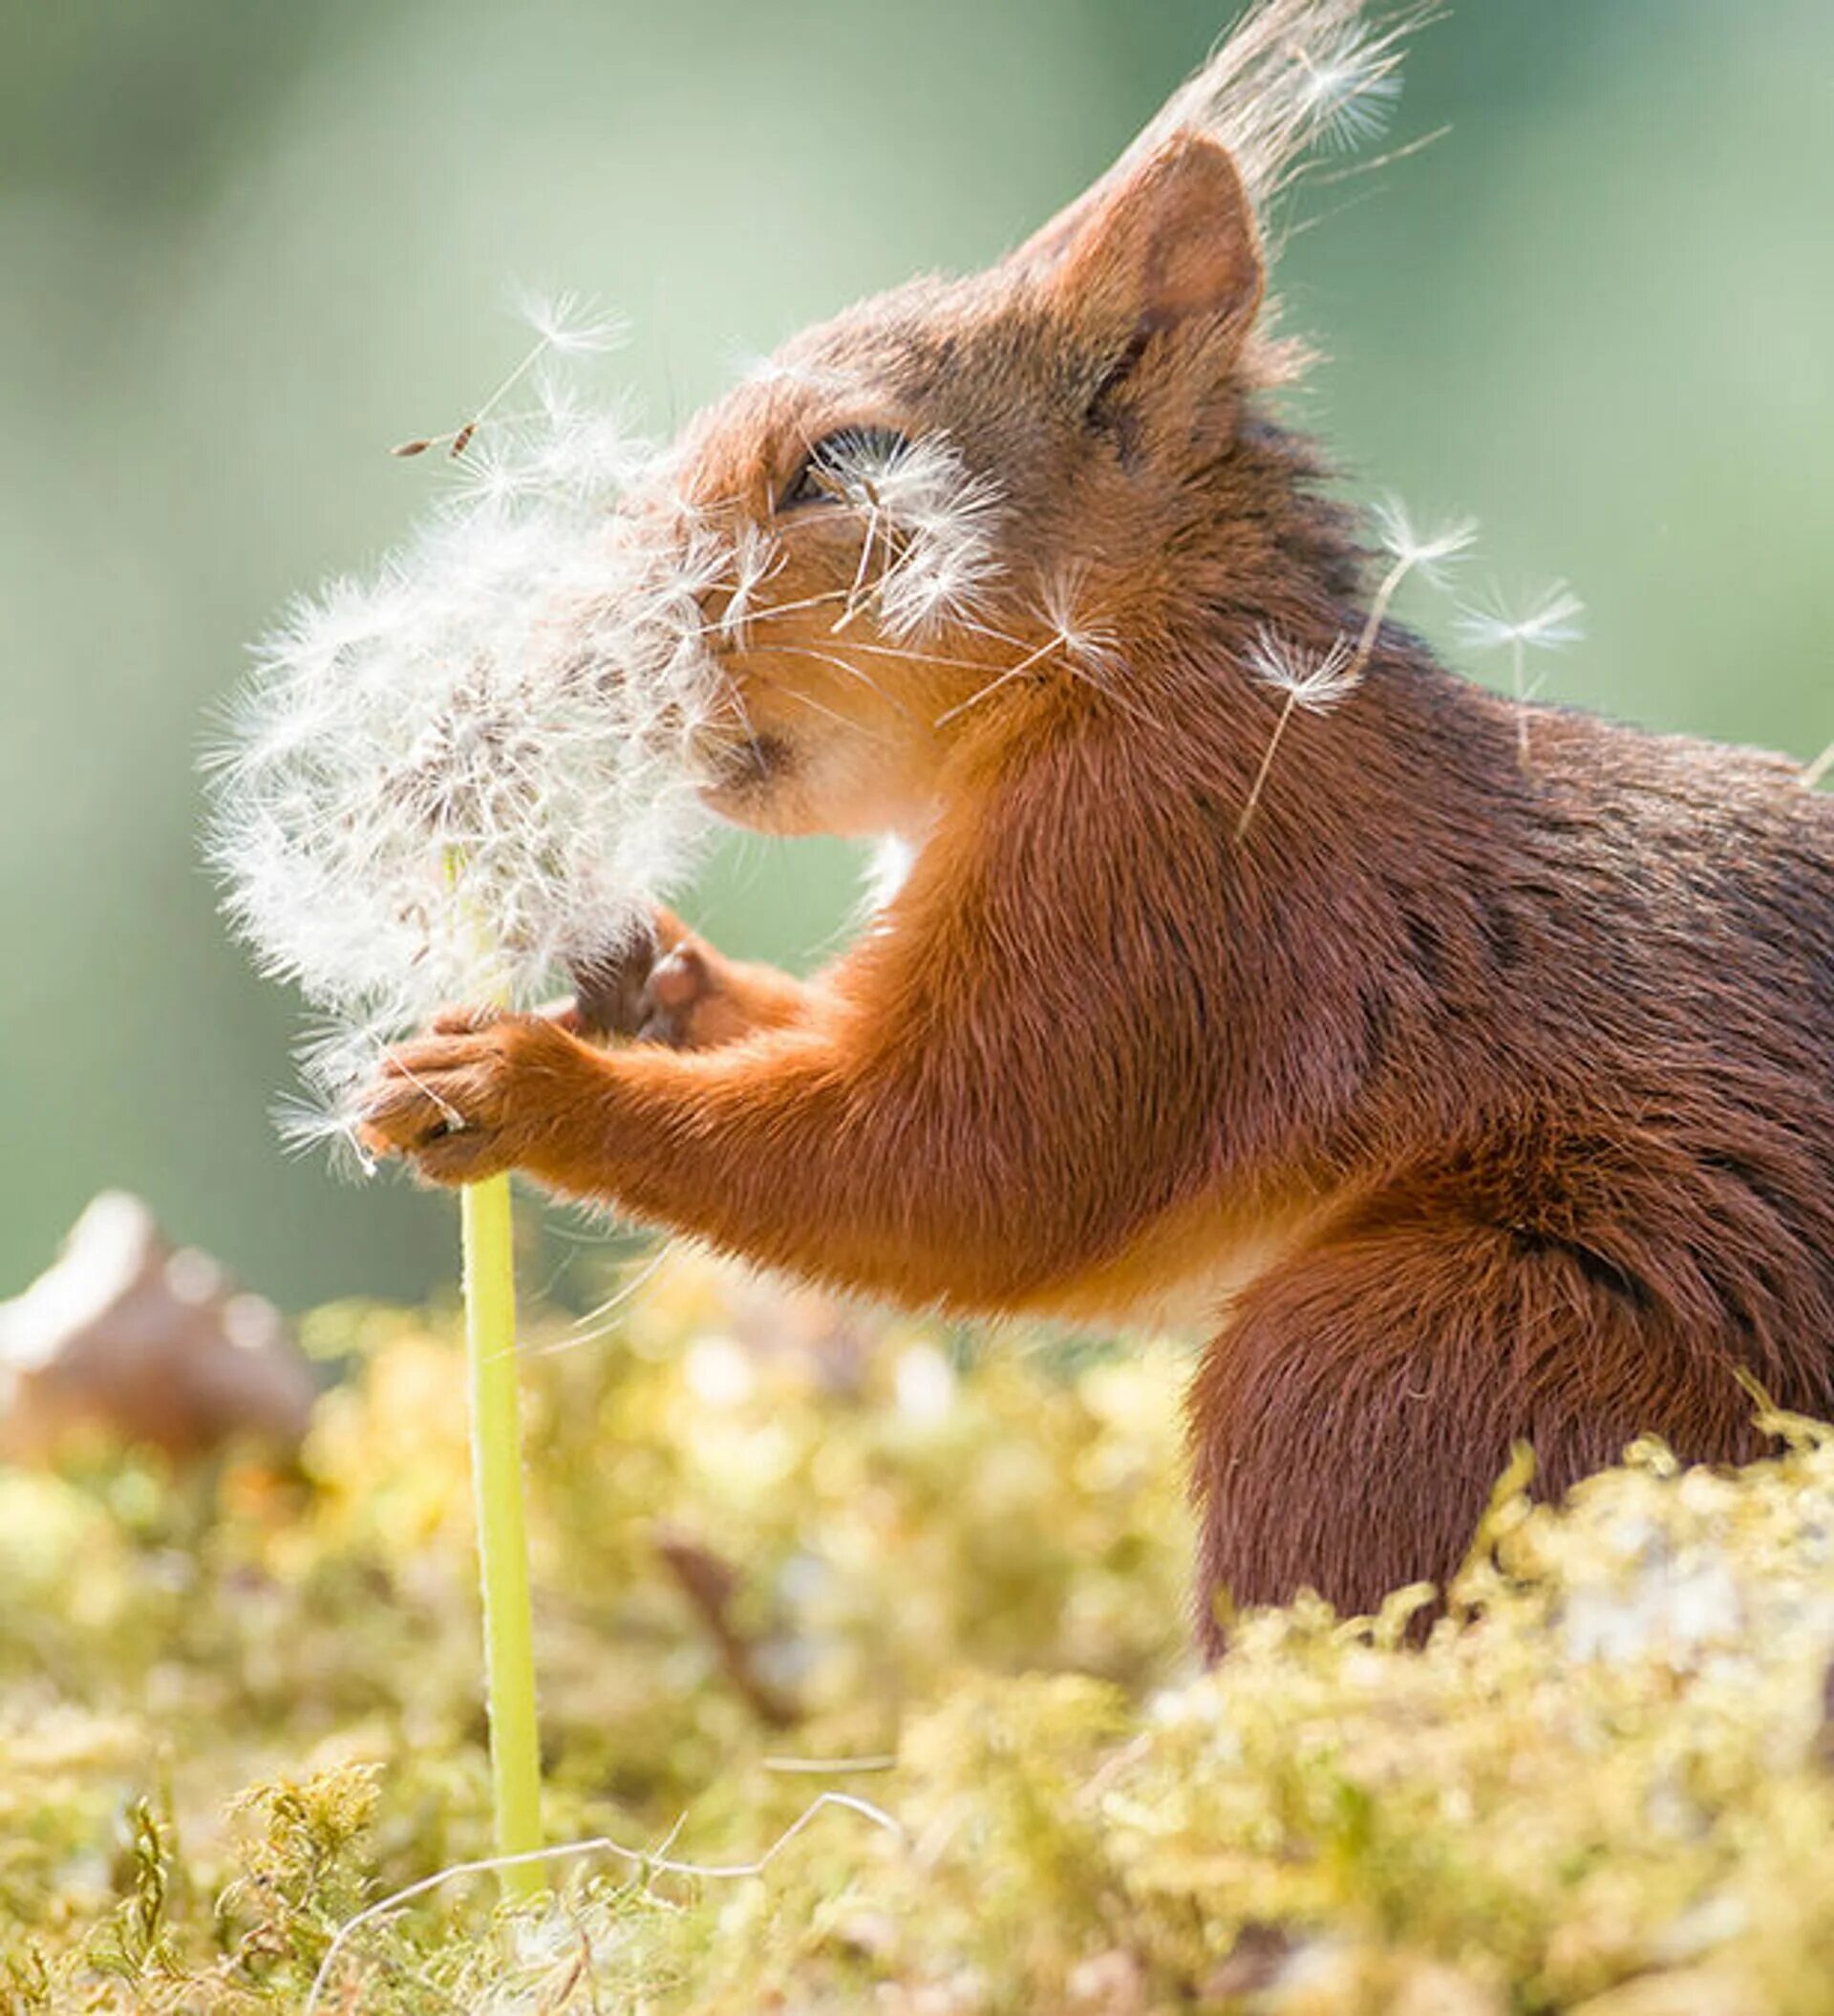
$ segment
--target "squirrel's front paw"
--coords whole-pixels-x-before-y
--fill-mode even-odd
[[[358,1102],[355,1129],[364,1147],[378,1156],[400,1155],[423,1180],[449,1185],[478,1181],[523,1163],[532,1145],[578,1110],[588,1055],[574,1037],[546,1018],[457,1009],[437,1018],[428,1033],[390,1051]]]
[[[578,973],[576,1000],[557,1018],[563,1026],[587,1036],[600,1035],[662,1044],[678,1049],[698,1049],[730,1039],[732,1016],[719,1014],[722,960],[668,911],[657,911],[653,924],[614,957]]]

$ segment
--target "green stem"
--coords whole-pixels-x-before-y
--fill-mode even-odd
[[[461,1190],[465,1319],[470,1383],[473,1478],[480,1555],[496,1850],[502,1856],[527,1854],[542,1848],[540,1764],[520,1422],[511,1200],[508,1175],[499,1175]],[[505,1896],[517,1900],[540,1894],[544,1884],[541,1864],[529,1863],[501,1873]]]

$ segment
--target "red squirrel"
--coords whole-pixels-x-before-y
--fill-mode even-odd
[[[1552,1493],[1653,1433],[1689,1460],[1738,1461],[1760,1448],[1753,1384],[1786,1409],[1834,1414],[1834,810],[1784,758],[1650,734],[1560,708],[1520,707],[1446,671],[1407,629],[1376,622],[1341,705],[1293,715],[1266,764],[1284,701],[1256,669],[1272,636],[1301,663],[1325,664],[1371,622],[1372,572],[1359,525],[1316,452],[1276,416],[1294,354],[1267,326],[1261,208],[1289,165],[1282,116],[1246,98],[1308,16],[1358,34],[1355,0],[1270,0],[1096,185],[987,272],[910,283],[807,332],[688,427],[674,463],[678,501],[732,535],[766,531],[780,553],[769,598],[743,626],[708,624],[726,707],[696,743],[709,804],[760,832],[902,835],[910,869],[851,950],[809,981],[726,959],[669,914],[599,996],[608,1044],[587,1006],[554,1018],[458,1010],[391,1056],[365,1094],[363,1138],[447,1185],[504,1169],[820,1283],[966,1313],[1207,1323],[1188,1403],[1203,1637],[1214,1649],[1220,1605],[1283,1601],[1309,1585],[1347,1614],[1453,1570],[1514,1444],[1527,1440]],[[949,444],[994,566],[915,637],[847,598],[878,568],[874,522],[832,470],[858,442]]]

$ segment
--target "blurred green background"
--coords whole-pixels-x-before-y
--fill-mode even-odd
[[[389,1180],[359,1190],[280,1155],[267,1108],[286,1083],[296,1010],[224,940],[198,858],[196,758],[208,706],[239,678],[243,651],[290,591],[375,558],[425,502],[437,472],[384,452],[400,437],[455,425],[521,351],[505,304],[513,281],[579,289],[629,313],[635,341],[614,363],[663,428],[800,323],[922,268],[965,268],[996,254],[1102,169],[1227,19],[1227,0],[2,0],[0,42],[0,1296],[24,1283],[95,1189],[119,1184],[289,1305],[361,1290],[412,1294],[451,1274],[451,1211]],[[1468,508],[1486,528],[1471,585],[1568,577],[1589,605],[1589,642],[1554,665],[1551,691],[1648,722],[1813,753],[1834,733],[1834,7],[1824,0],[1468,0],[1418,44],[1395,138],[1454,127],[1424,154],[1314,195],[1280,273],[1290,319],[1331,353],[1305,401],[1357,485],[1396,487],[1419,512]],[[743,844],[718,857],[690,911],[735,952],[804,959],[832,939],[851,901],[851,859],[839,847]]]

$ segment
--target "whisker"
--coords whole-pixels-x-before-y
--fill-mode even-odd
[[[869,643],[855,639],[849,646],[851,650],[925,664],[963,670],[987,670],[982,660],[949,655],[926,650]]]
[[[742,696],[736,687],[728,685],[720,696],[720,701],[736,715],[743,732],[747,737],[755,740],[757,732]]]
[[[820,592],[785,603],[764,605],[755,611],[751,620],[757,622],[772,617],[794,613],[845,600],[849,591],[844,590],[834,590]]]
[[[773,692],[799,702],[811,710],[856,733],[866,735],[875,740],[889,740],[882,731],[869,730],[855,718],[827,706],[787,682],[769,678],[767,675],[754,673],[757,677]],[[748,737],[757,740],[757,730],[741,697],[735,689],[725,696],[728,704],[738,717]]]
[[[897,697],[839,654],[827,653],[810,646],[778,645],[766,648],[782,654],[807,657],[845,672],[908,718],[914,718],[909,707]],[[780,686],[782,682],[771,681],[774,686]]]
[[[864,728],[858,720],[825,705],[795,687],[783,686],[778,689],[786,697],[799,701],[806,707],[856,734],[864,734],[874,740],[886,740],[890,739],[882,732]]]
[[[971,671],[984,671],[989,669],[983,659],[957,656],[923,648],[902,647],[852,638],[846,647],[853,652],[906,661],[916,664]],[[800,650],[806,647],[767,642],[758,648],[766,651],[782,652]],[[1023,646],[1023,639],[1007,639],[1012,644]]]
[[[863,605],[860,598],[867,576],[875,539],[879,531],[880,511],[874,506],[867,514],[860,561],[847,595],[847,606],[832,627],[833,633],[839,634],[854,618]]]
[[[956,626],[1013,648],[1026,649],[1027,640],[992,626],[977,622],[964,615],[956,619]]]
[[[592,1309],[581,1314],[568,1328],[568,1334],[557,1341],[527,1352],[528,1357],[547,1356],[591,1344],[607,1337],[614,1326],[610,1319],[650,1281],[670,1257],[670,1249],[665,1243],[608,1298]]]

